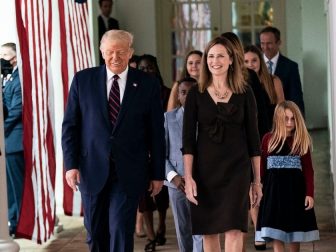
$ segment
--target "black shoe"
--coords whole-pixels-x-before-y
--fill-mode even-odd
[[[156,236],[155,241],[156,239],[156,244],[160,246],[164,245],[166,242],[165,234],[163,233],[157,233]]]
[[[261,251],[266,250],[266,243],[260,244],[255,244],[254,242],[254,246],[256,250]]]
[[[145,246],[144,251],[148,252],[152,252],[156,251],[156,241],[155,239],[153,240],[148,239],[148,242]]]
[[[14,239],[16,238],[15,233],[16,235],[16,229],[10,228],[9,231],[9,236]]]

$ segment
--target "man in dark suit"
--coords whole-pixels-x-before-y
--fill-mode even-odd
[[[160,85],[157,79],[139,70],[128,67],[128,61],[131,57],[133,52],[132,46],[133,36],[128,32],[121,30],[112,30],[105,33],[101,41],[100,49],[106,64],[102,66],[86,69],[77,73],[74,77],[70,90],[62,128],[62,143],[67,183],[73,190],[77,190],[77,184],[82,196],[84,211],[84,224],[88,233],[87,241],[91,251],[133,251],[133,236],[135,224],[135,219],[139,196],[147,189],[152,190],[152,196],[158,194],[162,187],[164,178],[165,149],[163,108],[160,99]]]
[[[13,68],[12,74],[5,77],[3,92],[3,104],[4,108],[7,112],[4,119],[5,141],[6,163],[7,184],[8,206],[8,211],[9,231],[11,235],[15,235],[19,217],[22,199],[22,195],[24,175],[23,136],[22,113],[22,95],[20,79],[17,65],[16,46],[14,43],[5,43],[1,48],[3,60],[6,60]]]
[[[278,76],[282,81],[285,98],[286,100],[290,100],[296,103],[299,107],[302,113],[304,114],[304,106],[303,95],[299,72],[297,63],[293,61],[282,55],[279,51],[280,45],[281,45],[280,32],[277,28],[273,27],[267,27],[260,31],[260,41],[262,50],[264,54],[264,59],[267,66],[271,74]]]
[[[109,30],[115,29],[119,29],[119,22],[115,19],[111,17],[110,16],[112,11],[113,1],[111,0],[99,0],[99,5],[101,12],[101,13],[98,17],[98,35],[99,41],[100,41],[105,32]],[[104,60],[100,54],[100,65],[104,64]]]

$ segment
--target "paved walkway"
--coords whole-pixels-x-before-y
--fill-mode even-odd
[[[326,131],[313,131],[312,135],[314,142],[314,148],[313,157],[315,172],[315,199],[316,205],[315,210],[316,212],[318,225],[320,230],[321,240],[315,243],[302,244],[301,249],[302,252],[314,251],[317,252],[336,252],[336,235],[334,219],[332,207],[333,203],[332,183],[330,173],[330,164],[328,136]],[[84,242],[85,238],[85,231],[83,227],[83,222],[82,218],[76,217],[60,216],[60,221],[63,226],[63,231],[55,235],[54,239],[43,245],[37,245],[29,240],[19,239],[15,240],[19,243],[22,252],[77,252],[87,252],[88,248]],[[174,224],[171,212],[169,210],[167,218],[167,243],[163,246],[157,247],[157,251],[168,252],[178,251],[174,228]],[[135,251],[138,252],[142,251],[146,243],[146,239],[135,238]],[[250,229],[247,240],[247,251],[255,251],[253,244],[253,230]],[[271,244],[268,244],[267,251],[272,251]]]

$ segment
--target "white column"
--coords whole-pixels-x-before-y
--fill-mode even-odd
[[[3,109],[2,94],[2,90],[0,87],[0,147],[1,151],[0,160],[0,252],[18,252],[20,249],[19,245],[15,242],[13,240],[9,235],[8,222],[8,208],[7,193],[6,172],[5,154],[4,133]],[[0,79],[0,85],[2,82],[1,77]],[[0,69],[1,71],[1,66]]]
[[[329,112],[328,110],[329,118],[330,140],[330,146],[331,150],[330,151],[331,159],[330,163],[331,167],[331,171],[333,178],[333,184],[336,185],[336,141],[335,143],[336,137],[336,15],[336,4],[334,0],[325,0],[325,9],[327,13],[328,19],[328,34],[329,41],[328,39],[329,45],[329,62],[330,62],[328,71],[329,81],[328,93],[329,95]],[[336,211],[335,213],[336,205],[335,201],[334,210],[334,215],[336,219]],[[334,197],[336,194],[336,188],[334,185]]]

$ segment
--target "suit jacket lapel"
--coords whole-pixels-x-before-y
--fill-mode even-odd
[[[183,110],[184,109],[180,108],[178,110],[177,108],[176,115],[176,119],[180,129],[178,132],[180,138],[181,136],[182,138],[181,134],[183,127]]]
[[[279,75],[281,72],[283,68],[283,57],[280,53],[278,60],[275,71],[274,72],[275,75],[278,76],[279,76]]]
[[[102,65],[99,70],[99,72],[97,78],[97,87],[98,91],[97,93],[97,97],[96,101],[97,101],[100,108],[101,113],[102,113],[105,120],[109,125],[111,127],[112,127],[111,120],[110,122],[108,111],[107,89],[106,85],[106,81],[107,75],[105,65]]]
[[[113,132],[115,131],[121,122],[125,115],[128,109],[131,105],[133,100],[133,97],[138,89],[139,83],[136,82],[134,74],[134,70],[130,67],[128,71],[126,85],[124,94],[120,110],[115,127],[114,126]]]

